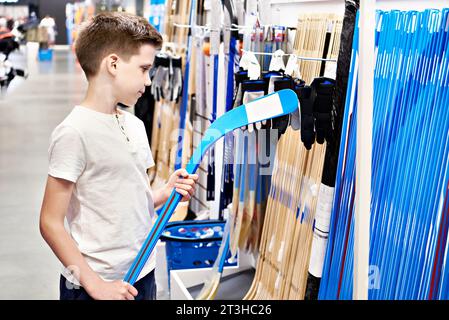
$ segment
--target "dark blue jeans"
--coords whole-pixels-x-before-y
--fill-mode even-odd
[[[156,300],[156,296],[157,290],[155,281],[154,270],[135,283],[134,286],[137,290],[138,294],[135,298],[135,300]],[[65,277],[61,275],[60,280],[60,300],[94,300],[88,294],[84,288],[75,285],[69,282]]]

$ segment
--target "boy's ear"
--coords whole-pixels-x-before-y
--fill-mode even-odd
[[[105,58],[106,62],[106,68],[110,74],[115,75],[116,75],[117,71],[117,66],[119,59],[118,55],[114,54],[110,54]]]

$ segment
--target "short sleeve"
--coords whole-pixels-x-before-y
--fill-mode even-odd
[[[147,163],[146,161],[147,168],[150,168],[154,166],[155,164],[152,154],[150,147],[148,147],[148,152]]]
[[[49,170],[48,174],[53,177],[67,180],[76,183],[83,171],[86,165],[86,160],[84,146],[80,135],[76,129],[68,126],[58,126],[53,132],[51,136],[50,146],[48,151],[49,163]]]

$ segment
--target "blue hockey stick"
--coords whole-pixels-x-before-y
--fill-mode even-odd
[[[204,155],[212,145],[227,133],[246,125],[280,116],[289,114],[295,111],[298,102],[297,97],[294,91],[287,89],[262,97],[247,104],[242,105],[226,113],[215,121],[206,131],[202,140],[199,146],[194,152],[185,170],[190,174],[194,174],[198,168]],[[160,214],[124,279],[124,281],[133,285],[137,279],[141,271],[149,257],[169,220],[183,196],[174,190],[163,207]]]

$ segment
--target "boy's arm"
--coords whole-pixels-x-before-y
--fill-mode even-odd
[[[183,197],[180,201],[188,201],[193,195],[195,191],[195,185],[198,178],[198,174],[189,175],[185,169],[179,169],[174,172],[170,177],[166,185],[160,189],[153,191],[153,198],[154,206],[157,207],[166,202],[172,191],[174,187]]]
[[[64,220],[75,183],[65,180],[48,176],[46,188],[41,210],[40,221],[40,230],[43,237],[55,254],[65,267],[72,266],[76,266],[78,273],[78,280],[93,299],[133,299],[137,294],[137,290],[129,284],[120,280],[112,282],[107,282],[103,280],[90,268],[73,240],[64,227]]]

